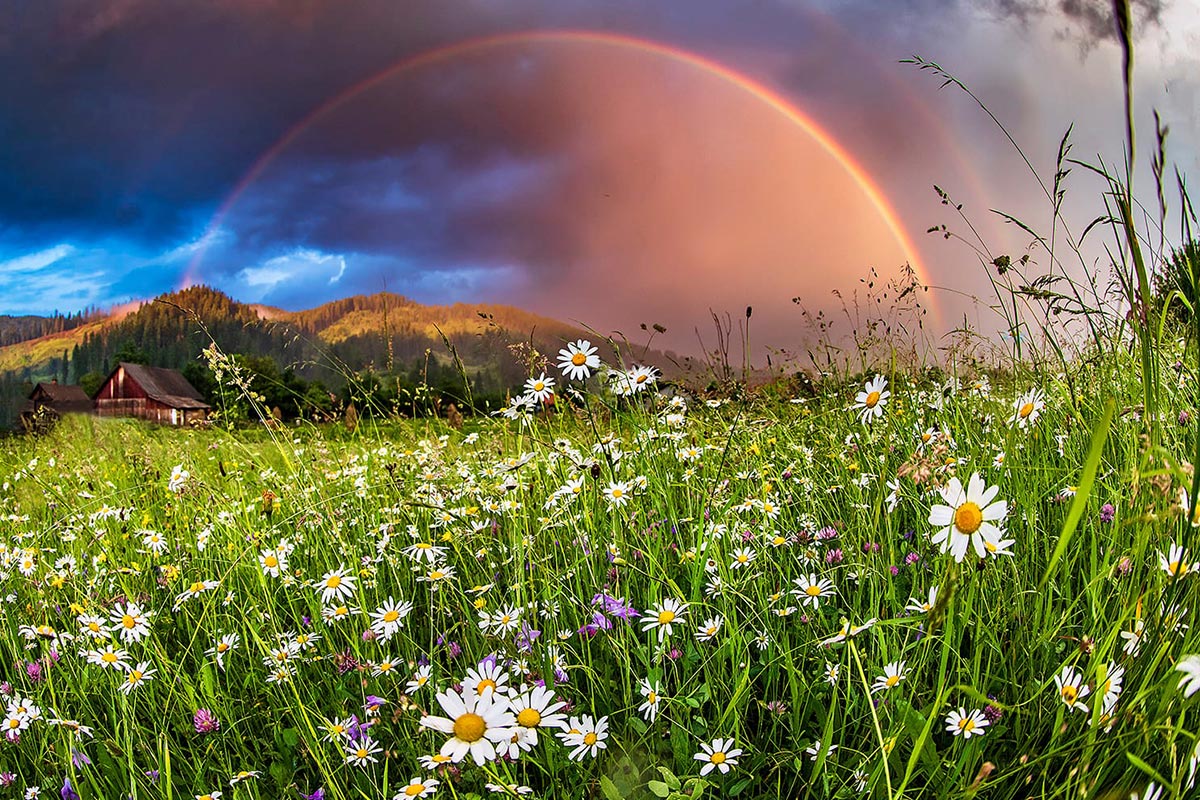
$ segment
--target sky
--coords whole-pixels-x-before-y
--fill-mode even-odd
[[[985,102],[1044,178],[1051,177],[1059,141],[1072,123],[1073,156],[1119,164],[1123,142],[1120,54],[1107,0],[751,0],[589,0],[9,0],[0,14],[0,314],[45,313],[115,305],[198,283],[212,285],[243,301],[299,310],[339,297],[388,289],[425,303],[500,302],[636,340],[642,324],[664,326],[654,346],[690,353],[713,344],[710,311],[740,319],[752,305],[755,349],[798,350],[808,334],[799,309],[838,316],[843,305],[864,304],[872,269],[876,292],[910,264],[929,292],[920,294],[926,329],[934,340],[963,321],[994,331],[987,273],[973,247],[927,230],[940,224],[966,234],[958,203],[992,255],[1032,253],[1031,274],[1049,268],[1048,258],[994,208],[1048,231],[1052,209],[1006,136],[966,93],[901,60],[916,55],[943,66]],[[1135,101],[1140,132],[1136,186],[1152,201],[1149,167],[1155,109],[1169,125],[1168,160],[1188,175],[1200,168],[1200,19],[1193,0],[1137,0]],[[1077,232],[1100,212],[1098,183],[1078,168],[1069,179],[1065,213]],[[954,204],[942,205],[933,185],[946,189]]]

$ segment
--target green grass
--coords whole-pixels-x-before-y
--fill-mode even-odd
[[[67,777],[82,797],[188,797],[220,789],[229,797],[282,797],[323,787],[327,797],[391,797],[448,738],[420,726],[421,711],[442,714],[434,698],[490,653],[514,667],[511,684],[543,680],[578,713],[608,718],[607,749],[576,762],[549,729],[520,759],[440,768],[441,794],[485,794],[484,783],[523,783],[546,797],[665,796],[676,777],[720,796],[858,796],[857,770],[873,796],[1105,797],[1140,789],[1152,775],[1183,797],[1197,732],[1197,703],[1177,691],[1176,660],[1200,649],[1196,631],[1173,629],[1168,609],[1197,607],[1197,578],[1166,575],[1157,554],[1195,537],[1177,506],[1192,429],[1173,420],[1195,404],[1193,380],[1163,390],[1168,415],[1159,446],[1147,446],[1134,406],[1142,390],[1128,356],[1112,355],[1073,367],[1070,383],[1050,372],[995,376],[989,397],[961,388],[941,403],[942,387],[893,376],[882,417],[865,426],[851,407],[858,384],[827,382],[810,402],[687,400],[685,410],[652,393],[620,401],[592,389],[586,409],[519,422],[472,421],[478,440],[430,421],[276,431],[177,431],[121,420],[69,419],[47,438],[10,440],[3,458],[6,561],[0,652],[12,690],[40,705],[43,717],[0,753],[16,784],[57,791]],[[976,471],[999,490],[1012,555],[956,561],[931,543],[933,488]],[[151,611],[151,636],[124,648],[158,674],[126,696],[118,690],[124,674],[86,663],[77,614],[108,615],[128,598]],[[324,722],[362,713],[368,694],[387,700],[370,732],[385,751],[367,768],[346,765],[344,748],[321,740]],[[642,612],[669,598],[691,604],[663,645],[639,624],[613,617],[588,636],[598,593],[623,598]],[[1095,688],[1111,662],[1126,669],[1120,698],[1106,719],[1093,689],[1086,713],[1067,711],[1052,679],[1070,664]],[[349,619],[324,623],[315,581],[342,564],[358,578]],[[287,682],[270,684],[264,660],[283,635],[317,634]],[[390,597],[414,604],[402,630],[387,642],[364,639],[372,612]],[[731,772],[698,778],[700,743],[732,737],[744,752]],[[455,570],[434,592],[404,549],[419,539],[445,548],[438,564]],[[516,630],[497,635],[479,630],[479,613],[515,609],[539,636],[523,650]],[[969,742],[944,732],[947,712],[988,707],[995,721]],[[1027,429],[1012,424],[1014,397],[1035,386],[1045,392],[1046,406]],[[836,588],[815,610],[788,593],[810,571]],[[265,576],[257,556],[286,538],[294,547],[282,577]],[[663,700],[653,723],[639,714],[641,679],[659,683]],[[907,670],[895,689],[868,691],[886,665],[901,660]],[[821,645],[842,623],[878,622],[845,644]],[[221,670],[205,651],[228,632],[241,636]],[[21,627],[42,625],[79,637],[68,643],[22,636]],[[550,495],[574,477],[584,479],[578,497],[546,509]],[[602,493],[614,479],[634,482],[627,502],[615,507]],[[408,694],[405,684],[421,659],[431,664],[431,684]],[[176,596],[198,580],[221,582],[173,611]],[[192,725],[197,708],[211,709],[222,727],[202,735]],[[57,715],[93,729],[84,739],[44,721]],[[927,614],[904,610],[936,585],[939,600]],[[712,641],[696,641],[696,629],[714,617],[722,624]],[[157,555],[143,544],[145,530],[159,532],[169,547]],[[1121,649],[1138,619],[1145,625],[1136,654]],[[178,494],[167,487],[176,463],[191,473]],[[396,661],[395,673],[373,676],[367,664]],[[229,778],[242,769],[262,773],[231,788]],[[887,510],[890,480],[899,480],[899,504]],[[749,565],[733,568],[741,548],[755,551]],[[21,574],[20,554],[35,556],[33,572]],[[1072,501],[1059,493],[1078,483],[1083,489]],[[702,453],[697,461],[680,460],[683,447]],[[1100,520],[1105,502],[1116,508],[1112,522]],[[72,747],[92,762],[72,767]],[[36,680],[23,666],[41,660]]]

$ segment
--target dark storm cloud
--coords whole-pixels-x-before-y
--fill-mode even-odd
[[[194,224],[194,212],[213,204],[271,142],[318,103],[405,52],[432,44],[437,36],[458,36],[456,16],[439,3],[233,2],[198,3],[187,0],[123,0],[52,2],[33,0],[0,10],[6,34],[0,42],[0,103],[6,111],[0,124],[0,172],[7,190],[0,194],[0,220],[32,230],[60,225],[81,234],[122,232],[170,241]]]
[[[1065,22],[1059,29],[1062,35],[1078,39],[1085,48],[1105,40],[1117,41],[1117,31],[1112,0],[990,0],[996,11],[1003,16],[1014,18],[1024,24],[1047,19]],[[1160,24],[1164,10],[1168,4],[1167,0],[1132,0],[1131,6],[1134,14],[1135,30],[1142,33]]]
[[[478,36],[532,29],[582,28],[634,35],[689,49],[747,72],[790,95],[859,160],[897,206],[911,232],[943,220],[927,186],[937,180],[967,191],[980,182],[961,143],[978,141],[977,129],[943,125],[931,109],[931,87],[895,61],[914,52],[961,55],[969,66],[995,55],[1001,47],[959,45],[982,17],[1007,29],[1055,27],[1088,42],[1106,36],[1104,0],[897,0],[885,6],[867,0],[739,3],[693,0],[402,0],[24,0],[0,8],[0,260],[69,243],[78,249],[61,263],[64,276],[88,254],[88,286],[110,285],[109,297],[152,294],[177,284],[191,256],[186,254],[261,157],[315,108],[407,56]],[[219,219],[219,242],[204,252],[196,278],[255,293],[268,302],[301,305],[354,292],[411,286],[441,300],[482,287],[492,292],[533,280],[553,289],[583,272],[610,268],[604,249],[646,235],[634,213],[641,199],[623,194],[625,179],[670,161],[672,152],[637,147],[610,125],[605,143],[634,164],[597,152],[591,115],[648,76],[671,80],[668,64],[644,62],[621,82],[607,81],[629,54],[599,52],[567,58],[553,48],[516,46],[439,63],[381,83],[318,119],[278,153]],[[1027,77],[1005,73],[980,88],[1019,131],[1034,113]],[[690,135],[661,117],[650,124],[634,113],[623,124],[669,141]],[[1159,20],[1164,4],[1137,0],[1139,21]],[[680,216],[673,235],[687,246],[691,233]],[[718,93],[718,82],[695,81],[705,92]],[[274,280],[285,269],[300,277],[290,283]],[[626,238],[597,229],[599,219]],[[641,114],[659,114],[649,97]]]

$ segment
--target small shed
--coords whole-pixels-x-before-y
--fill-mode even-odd
[[[47,422],[51,422],[67,413],[91,413],[93,407],[91,400],[81,386],[60,384],[56,382],[40,382],[34,387],[19,413],[22,425],[27,429],[34,429]]]
[[[205,420],[211,407],[204,402],[202,396],[178,370],[152,367],[123,362],[113,370],[94,397],[95,412],[101,416],[131,416],[162,423],[182,425]]]

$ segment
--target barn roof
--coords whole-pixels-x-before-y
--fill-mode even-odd
[[[124,367],[127,376],[132,379],[144,390],[148,397],[171,407],[181,409],[206,409],[211,407],[204,402],[202,396],[179,371],[166,368],[150,367],[121,361],[117,369]]]

